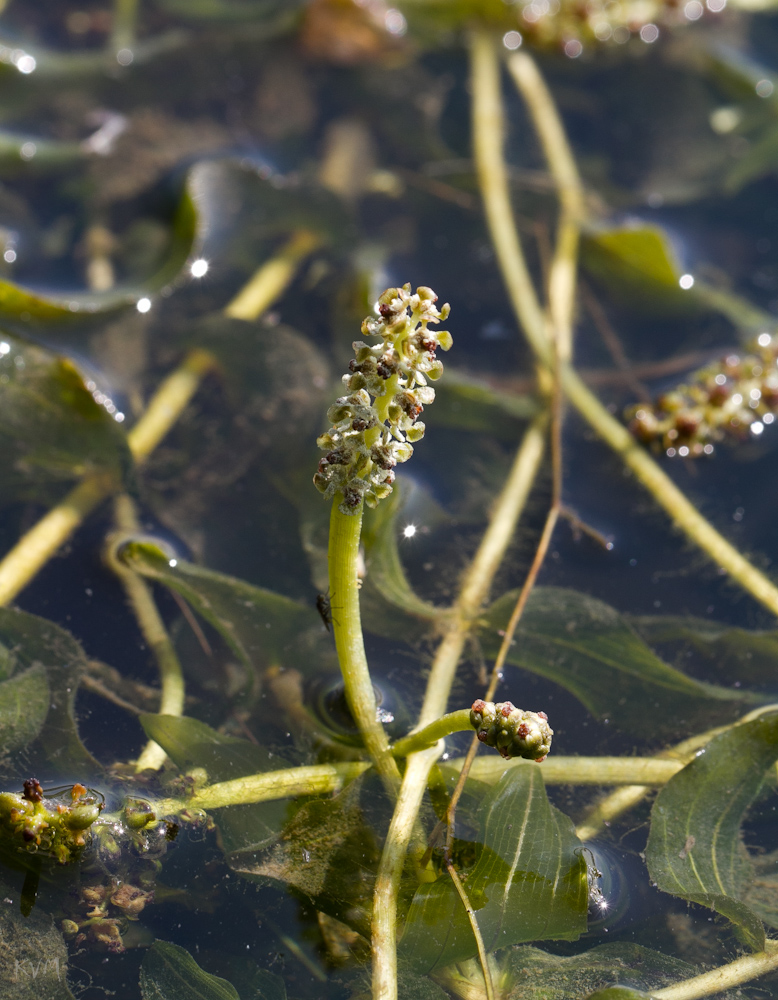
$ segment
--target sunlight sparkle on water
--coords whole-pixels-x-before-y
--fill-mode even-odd
[[[136,306],[138,312],[142,313],[146,313],[150,310],[152,305],[151,300],[147,297],[143,297],[137,301]]]
[[[414,537],[417,532],[417,527],[413,524],[409,524],[404,527],[403,532],[403,537],[407,539]]]
[[[207,260],[200,258],[193,262],[190,267],[190,272],[193,278],[201,278],[206,274],[209,268],[209,263]]]
[[[695,279],[691,274],[683,274],[679,279],[679,285],[683,290],[687,290],[693,287]]]

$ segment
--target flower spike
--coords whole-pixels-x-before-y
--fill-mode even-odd
[[[333,425],[316,440],[319,448],[325,452],[313,481],[326,499],[341,493],[340,512],[347,514],[357,513],[363,501],[371,508],[391,492],[395,466],[408,460],[414,451],[412,445],[424,436],[425,426],[418,418],[425,407],[434,401],[435,391],[426,382],[440,377],[443,367],[435,355],[438,348],[447,351],[453,342],[449,331],[430,331],[428,324],[437,324],[449,315],[448,303],[438,310],[435,305],[438,296],[428,287],[419,287],[413,295],[410,284],[388,289],[378,299],[378,317],[367,317],[361,326],[365,337],[381,337],[380,343],[372,345],[359,341],[352,344],[355,353],[343,382],[348,394],[337,399],[326,414]]]

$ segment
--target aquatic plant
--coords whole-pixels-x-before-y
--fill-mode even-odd
[[[778,591],[770,570],[771,532],[748,534],[751,505],[738,494],[731,539],[726,508],[690,497],[729,460],[718,442],[734,438],[753,478],[763,476],[776,400],[771,257],[765,207],[775,161],[775,80],[768,69],[712,42],[749,18],[696,3],[382,3],[158,0],[154,12],[117,0],[111,24],[97,10],[29,9],[17,0],[14,42],[0,45],[9,115],[33,131],[0,135],[0,258],[0,531],[0,859],[6,908],[0,916],[0,970],[16,995],[69,997],[85,984],[152,997],[474,998],[703,997],[778,971],[775,858],[771,855],[778,718],[773,692]],[[677,256],[658,218],[683,231],[694,212],[726,194],[748,236],[727,252],[731,279]],[[646,97],[647,143],[633,135],[619,157],[603,151],[599,121],[625,123],[623,105]],[[399,256],[406,272],[431,281],[454,303],[457,347],[440,383],[448,313],[428,286],[395,285]],[[215,119],[236,122],[297,168],[284,174],[244,147]],[[690,545],[691,558],[643,513],[642,489]],[[40,291],[34,281],[47,260],[85,290]],[[741,607],[697,573],[700,558],[744,593]],[[684,113],[700,162],[666,136]],[[85,47],[60,53],[18,39],[70,36]],[[695,482],[669,457],[709,454]],[[471,114],[472,163],[457,110],[466,95]],[[751,278],[751,241],[768,262]],[[705,350],[665,357],[682,340]],[[89,109],[86,138],[74,119]]]

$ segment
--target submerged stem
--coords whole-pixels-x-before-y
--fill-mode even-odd
[[[445,713],[454,676],[468,636],[487,597],[496,572],[514,535],[516,526],[540,467],[545,445],[546,414],[542,414],[533,421],[522,440],[507,480],[490,514],[489,524],[477,552],[462,581],[459,597],[453,608],[450,622],[434,658],[417,727],[417,732],[435,721]],[[430,772],[441,751],[438,746],[409,756],[393,818],[384,845],[374,892],[372,929],[373,979],[373,1000],[397,1000],[396,940],[397,896],[401,873]]]
[[[396,797],[400,779],[399,770],[390,750],[387,736],[377,717],[377,708],[365,650],[361,624],[358,566],[362,516],[362,509],[353,514],[344,514],[338,509],[343,497],[337,494],[332,504],[328,555],[330,596],[337,599],[337,616],[333,616],[332,626],[349,708],[362,736],[365,745],[390,795]]]
[[[109,564],[121,582],[147,646],[152,652],[158,665],[161,687],[161,693],[158,714],[179,717],[183,714],[185,694],[184,676],[176,651],[157,608],[151,588],[144,579],[120,562],[109,552],[108,558]],[[126,493],[115,497],[114,506],[116,527],[119,532],[137,532],[140,528],[134,503]],[[157,770],[162,767],[167,755],[163,748],[153,740],[149,740],[137,760],[135,769],[138,773],[146,769]]]
[[[778,969],[778,940],[766,939],[765,951],[743,956],[730,963],[669,987],[654,991],[650,995],[653,1000],[695,1000],[720,993]]]
[[[492,34],[482,31],[475,34],[471,43],[474,145],[479,181],[489,228],[499,264],[512,306],[529,344],[542,364],[550,369],[554,360],[541,311],[520,244],[511,208],[502,140],[503,118],[499,82],[499,63]],[[734,579],[774,614],[778,616],[778,587],[753,565],[707,521],[622,424],[615,419],[568,364],[562,363],[559,368],[564,393],[599,436],[617,453],[678,527]]]
[[[470,709],[462,709],[445,715],[412,734],[397,741],[392,747],[392,751],[395,757],[405,757],[412,753],[432,747],[441,739],[456,732],[463,731],[472,731],[472,725],[470,721]]]

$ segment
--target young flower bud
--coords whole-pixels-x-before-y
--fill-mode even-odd
[[[473,703],[470,714],[470,721],[477,733],[479,741],[497,750],[506,760],[516,756],[541,762],[545,758],[550,750],[553,731],[548,724],[547,716],[544,712],[537,713],[516,708],[511,702],[498,703],[488,702],[478,699]]]

